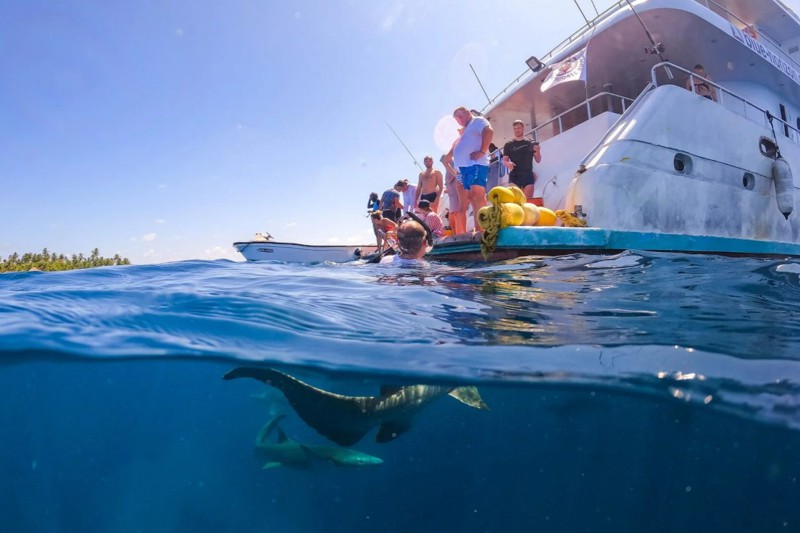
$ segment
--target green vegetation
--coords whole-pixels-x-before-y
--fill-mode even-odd
[[[126,258],[121,258],[117,253],[111,258],[101,257],[97,248],[94,249],[89,257],[85,257],[81,254],[74,254],[70,257],[60,254],[50,253],[46,247],[41,253],[27,253],[20,256],[16,253],[12,254],[6,260],[0,259],[0,272],[19,271],[27,271],[33,269],[44,271],[57,271],[88,268],[115,265],[129,265],[130,261]]]

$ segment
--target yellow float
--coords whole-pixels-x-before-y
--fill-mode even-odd
[[[495,206],[491,205],[487,205],[479,209],[478,214],[478,221],[481,227],[485,229],[490,227],[493,218]]]
[[[539,218],[539,209],[535,204],[526,203],[521,206],[523,208],[525,217],[522,226],[533,226],[537,225]]]
[[[526,204],[527,199],[523,191],[519,187],[515,186],[510,186],[509,188],[514,196],[513,202],[517,204],[522,205]]]
[[[515,203],[503,203],[500,207],[501,210],[500,227],[503,228],[511,226],[521,226],[525,219],[525,212],[522,206]]]
[[[496,205],[499,204],[514,202],[515,200],[514,193],[507,187],[500,186],[496,186],[490,190],[488,194],[488,198],[489,202]]]
[[[557,218],[553,211],[545,207],[538,207],[539,214],[539,218],[537,224],[539,226],[553,226],[556,224]]]

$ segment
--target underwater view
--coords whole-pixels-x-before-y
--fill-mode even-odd
[[[521,259],[489,264],[433,264],[414,268],[359,264],[302,265],[200,261],[55,272],[0,274],[0,532],[102,532],[605,531],[799,531],[800,515],[800,263],[796,261],[627,251],[618,255]]]

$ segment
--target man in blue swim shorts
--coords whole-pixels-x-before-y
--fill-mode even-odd
[[[486,188],[489,166],[488,150],[493,137],[493,130],[487,119],[481,116],[474,116],[466,107],[459,107],[454,111],[453,116],[460,126],[464,128],[462,135],[450,150],[456,167],[460,169],[463,187],[467,191],[469,202],[472,207],[475,226],[476,230],[482,229],[478,222],[478,212],[480,208],[486,205]]]

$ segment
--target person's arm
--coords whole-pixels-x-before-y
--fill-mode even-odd
[[[412,207],[415,208],[418,206],[421,193],[422,183],[422,174],[421,172],[418,179],[418,183],[415,190],[413,205]]]
[[[438,196],[440,197],[444,190],[443,176],[441,172],[437,170],[434,172],[436,180],[435,186],[435,190],[438,190]]]
[[[706,75],[706,77],[711,83],[709,83],[709,88],[710,94],[712,98],[715,102],[718,101],[718,97],[716,87],[713,85],[713,81],[709,75]]]
[[[540,145],[538,141],[534,141],[533,148],[533,157],[536,163],[540,163],[541,161],[541,156]]]
[[[504,165],[508,171],[512,171],[516,165],[510,160],[510,158],[507,154],[511,153],[510,142],[505,144],[502,151],[503,155],[503,161],[502,159]]]
[[[454,148],[456,144],[457,140],[455,140],[449,152],[446,154],[444,163],[446,167],[449,171],[455,175],[457,173],[453,164],[454,160],[453,156],[454,152]]]
[[[474,152],[470,156],[473,161],[479,159],[487,155],[488,154],[489,144],[491,144],[493,137],[493,129],[490,124],[486,120],[487,124],[483,129],[481,133],[481,147],[480,151]]]

